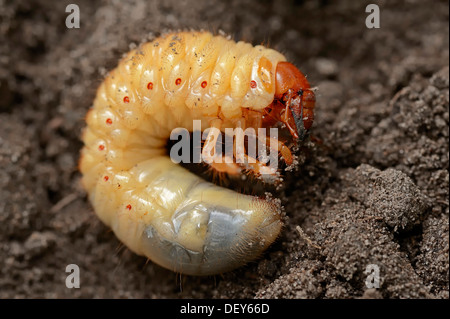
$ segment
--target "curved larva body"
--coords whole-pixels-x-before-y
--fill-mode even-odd
[[[204,32],[183,32],[165,36],[130,52],[108,76],[99,88],[93,107],[87,115],[87,127],[82,138],[85,144],[80,162],[80,169],[83,175],[82,183],[97,214],[131,250],[169,269],[187,274],[202,275],[221,273],[235,268],[255,258],[275,240],[281,228],[280,208],[272,203],[255,197],[241,194],[209,183],[172,162],[166,153],[165,145],[173,129],[179,127],[193,130],[193,120],[201,120],[203,130],[210,126],[210,120],[220,116],[224,121],[224,127],[233,125],[233,120],[242,117],[242,109],[262,110],[273,101],[275,89],[275,72],[277,63],[286,59],[274,50],[241,42],[236,43],[223,37]]]

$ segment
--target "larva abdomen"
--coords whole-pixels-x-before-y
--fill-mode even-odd
[[[97,214],[130,249],[171,270],[194,275],[209,275],[231,270],[259,256],[276,238],[281,228],[280,207],[257,197],[245,195],[206,182],[170,160],[166,153],[165,146],[172,130],[179,127],[192,131],[194,120],[200,120],[202,130],[208,128],[212,119],[220,118],[226,124],[242,117],[243,108],[260,112],[273,101],[275,90],[275,73],[277,64],[285,59],[279,52],[259,46],[255,47],[243,42],[236,43],[223,37],[204,32],[182,32],[167,35],[130,52],[108,76],[99,88],[93,107],[87,117],[87,126],[83,138],[85,144],[80,161],[83,185]]]

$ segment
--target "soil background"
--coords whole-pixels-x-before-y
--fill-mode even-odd
[[[362,298],[449,298],[449,67],[449,1],[329,1],[323,0],[287,1],[184,1],[176,0],[154,1],[51,1],[0,1],[0,298]],[[277,193],[285,208],[285,226],[279,238],[259,260],[232,272],[210,277],[180,276],[128,251],[95,215],[80,185],[80,175],[77,168],[84,117],[107,70],[114,68],[121,56],[131,48],[168,30],[192,28],[226,32],[236,39],[258,44],[263,43],[282,52],[306,74],[312,85],[318,87],[315,122],[312,131],[314,139],[302,153],[304,162],[297,171],[286,174],[284,188]],[[365,8],[371,2],[380,6],[381,29],[367,29]],[[81,12],[81,28],[66,29],[66,5],[76,2]],[[76,264],[80,267],[81,285],[80,289],[68,289],[65,285],[67,264]],[[367,288],[365,282],[372,267],[379,267],[380,289]]]

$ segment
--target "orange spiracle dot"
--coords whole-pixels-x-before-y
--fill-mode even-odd
[[[147,88],[148,90],[152,90],[153,88],[153,84],[154,83],[150,82],[147,84]]]
[[[111,125],[112,124],[112,120],[109,118],[107,119],[106,120],[106,124]]]
[[[126,95],[123,99],[124,103],[129,103],[130,101],[129,97],[127,96]]]
[[[203,81],[201,84],[201,87],[204,88],[207,86],[207,81]]]
[[[125,207],[129,210],[131,210],[132,206],[129,204]]]
[[[257,87],[257,84],[253,79],[250,83],[250,87],[253,89]]]
[[[176,85],[180,85],[182,80],[180,79],[182,78],[177,78],[175,82]]]
[[[105,149],[105,146],[101,144],[101,145],[98,146],[98,148],[101,152],[102,151]]]
[[[104,176],[104,180],[105,182],[109,180],[109,177],[108,176]]]

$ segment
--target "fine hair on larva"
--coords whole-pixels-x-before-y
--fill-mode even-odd
[[[84,144],[81,154],[79,167],[82,174],[82,183],[97,215],[128,248],[162,266],[180,273],[192,275],[210,275],[230,271],[255,259],[277,238],[282,227],[279,202],[243,194],[206,181],[171,160],[166,151],[167,142],[174,128],[183,128],[192,133],[194,120],[199,123],[202,131],[212,127],[223,133],[226,128],[268,128],[280,121],[285,124],[295,141],[302,140],[313,121],[314,94],[304,76],[277,51],[260,45],[255,46],[241,41],[236,43],[231,38],[204,32],[187,31],[166,34],[147,43],[142,44],[125,55],[115,69],[110,72],[99,87],[93,104],[86,117],[87,125],[82,136]],[[269,167],[244,153],[247,163],[227,163],[212,159],[211,168],[219,172],[234,175],[250,170],[257,176],[278,176]],[[293,161],[289,146],[267,136],[267,145],[277,150],[288,164]],[[217,137],[211,132],[205,142],[204,151]]]

